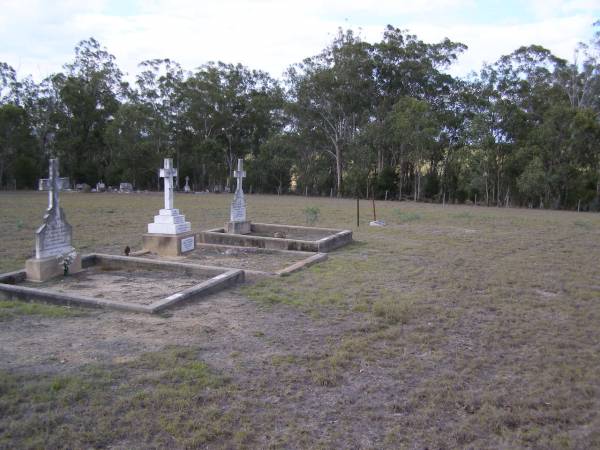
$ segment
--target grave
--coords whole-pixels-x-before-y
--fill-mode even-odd
[[[179,257],[160,257],[161,261],[166,259],[181,262],[239,269],[244,270],[246,277],[263,276],[283,276],[327,259],[327,254],[310,252],[235,246],[208,244],[199,243],[195,250]],[[157,255],[142,251],[134,255],[152,259],[159,259]]]
[[[153,260],[142,258],[97,254],[92,254],[82,257],[84,270],[70,276],[56,278],[40,283],[29,283],[24,270],[4,274],[0,274],[0,298],[41,301],[66,305],[76,305],[148,313],[156,313],[168,308],[226,288],[244,280],[243,270]]]
[[[328,252],[352,242],[352,231],[336,229],[311,227],[258,223],[251,223],[249,235],[227,233],[224,228],[217,228],[203,231],[198,234],[198,241],[202,243],[237,246],[255,247],[259,248],[313,252]]]
[[[248,247],[255,247],[264,249],[314,252],[322,253],[330,251],[352,242],[352,231],[335,229],[260,223],[253,223],[246,218],[246,204],[243,192],[242,181],[246,174],[243,168],[243,160],[238,158],[238,167],[233,176],[237,179],[237,186],[230,210],[230,221],[226,223],[224,228],[217,228],[203,231],[198,234],[198,242],[209,244]]]
[[[243,178],[246,177],[246,173],[243,169],[243,159],[238,159],[238,168],[234,173],[237,183],[236,190],[230,208],[230,221],[225,224],[226,233],[245,235],[251,233],[251,223],[246,218],[246,203],[242,186]]]
[[[191,192],[191,189],[189,185],[189,176],[187,176],[186,175],[185,180],[184,192],[189,193]]]
[[[125,182],[121,182],[119,188],[119,192],[128,193],[134,192],[133,191],[133,187],[131,183]]]
[[[26,269],[0,275],[0,298],[17,299],[26,301],[39,300],[53,303],[108,308],[137,312],[156,313],[183,302],[226,288],[244,280],[244,271],[230,268],[156,260],[126,256],[95,254],[80,256],[71,245],[72,228],[66,221],[65,215],[59,204],[58,171],[58,160],[52,159],[50,163],[50,177],[49,206],[42,225],[36,232],[36,256],[26,261]],[[173,206],[173,178],[177,172],[173,169],[171,160],[165,160],[165,167],[160,173],[165,179],[165,207],[155,219],[155,223],[148,225],[149,231],[160,231],[168,234],[168,238],[179,239],[178,248],[189,246],[192,251],[195,247],[195,238],[183,216]],[[183,244],[187,235],[191,235],[191,244]],[[156,233],[152,236],[162,240],[163,233]]]
[[[26,275],[28,280],[36,282],[42,282],[65,273],[75,273],[81,270],[81,257],[71,245],[72,235],[72,229],[66,220],[65,214],[59,204],[59,192],[58,159],[51,159],[49,167],[50,174],[49,183],[48,207],[43,219],[44,223],[36,230],[35,249],[35,257],[26,260]]]
[[[191,226],[190,222],[186,222],[184,215],[180,214],[179,210],[174,208],[174,201],[173,178],[177,176],[177,169],[172,167],[172,158],[164,158],[164,168],[159,170],[159,176],[164,179],[164,208],[159,211],[159,215],[153,217],[155,222],[148,224],[148,233],[143,235],[143,245],[144,249],[162,256],[177,256],[195,249],[196,245],[196,239],[195,234],[191,230]]]
[[[105,192],[106,190],[106,185],[101,179],[96,185],[96,192]]]

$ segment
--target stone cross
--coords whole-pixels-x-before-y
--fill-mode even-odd
[[[246,172],[243,169],[243,159],[239,158],[241,159],[238,159],[238,169],[234,171],[234,176],[237,180],[236,192],[242,191],[242,186],[243,178],[247,177],[246,176]]]
[[[48,210],[59,207],[59,182],[58,163],[58,159],[50,159],[49,164],[49,187],[48,206]]]
[[[35,259],[39,259],[64,255],[75,250],[71,245],[72,230],[71,227],[67,222],[63,212],[59,205],[59,193],[60,189],[59,184],[58,170],[59,164],[58,159],[50,159],[49,166],[49,185],[48,208],[44,216],[43,223],[36,231],[36,254]]]
[[[172,166],[172,158],[164,158],[164,168],[160,169],[159,177],[164,178],[164,196],[165,204],[164,209],[168,210],[173,209],[173,178],[177,176],[177,169]]]

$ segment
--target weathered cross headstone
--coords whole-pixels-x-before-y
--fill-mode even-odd
[[[69,177],[58,177],[58,182],[57,182],[59,190],[64,191],[70,189],[70,181]],[[40,191],[50,191],[50,178],[39,178],[38,189]]]
[[[164,179],[164,208],[159,210],[159,215],[153,217],[155,222],[148,224],[148,233],[143,236],[144,248],[153,252],[166,256],[176,256],[195,249],[195,235],[191,230],[191,224],[185,220],[185,216],[181,214],[178,209],[174,208],[173,178],[177,176],[177,169],[172,167],[172,158],[164,158],[164,168],[159,170],[159,176]]]
[[[189,176],[186,176],[185,179],[185,183],[186,181],[184,188],[184,192],[188,193],[191,192],[191,189],[189,185]]]
[[[247,234],[251,232],[251,223],[246,220],[246,203],[243,190],[243,180],[246,176],[246,173],[243,169],[243,159],[238,159],[238,165],[237,170],[234,171],[234,177],[236,178],[237,184],[230,210],[230,220],[226,225],[227,232],[237,234]]]
[[[72,229],[66,220],[65,214],[59,204],[59,194],[58,159],[50,159],[49,175],[48,207],[43,219],[44,223],[36,230],[35,257],[27,260],[26,265],[27,278],[33,281],[44,281],[65,272],[65,263],[69,273],[81,271],[81,259],[71,244],[72,234]]]

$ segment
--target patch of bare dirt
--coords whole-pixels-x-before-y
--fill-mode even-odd
[[[188,276],[184,274],[156,271],[132,270],[107,270],[103,268],[92,267],[66,277],[61,277],[41,283],[25,282],[23,286],[69,294],[74,294],[91,298],[99,298],[121,302],[148,305],[172,294],[200,283],[208,279],[210,277],[200,275]]]

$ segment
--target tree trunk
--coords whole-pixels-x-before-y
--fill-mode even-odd
[[[336,155],[335,160],[336,158],[336,177],[337,197],[341,197],[342,172],[341,150],[339,145],[336,143],[335,147]]]
[[[398,185],[398,200],[401,201],[402,199],[402,192],[404,180],[404,173],[403,169],[402,160],[400,159],[399,163],[400,171]]]
[[[417,191],[416,183],[417,185],[417,181],[416,168],[414,171],[413,194],[413,201],[417,202],[416,201]]]
[[[498,169],[497,172],[497,188],[496,192],[497,196],[496,200],[497,206],[501,206],[501,192],[500,173],[500,169]]]

